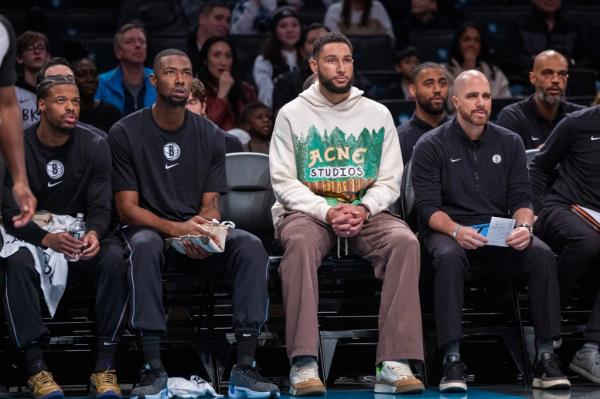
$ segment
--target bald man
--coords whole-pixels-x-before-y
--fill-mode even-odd
[[[523,100],[505,107],[498,115],[498,124],[520,135],[527,149],[535,149],[543,145],[553,129],[568,113],[584,108],[584,107],[564,100],[568,77],[568,63],[564,56],[553,50],[547,50],[537,55],[534,61],[533,70],[529,72],[529,81],[535,88],[535,93]]]
[[[467,390],[464,374],[465,367],[460,358],[459,342],[463,335],[461,326],[465,276],[471,262],[483,263],[505,280],[519,278],[527,282],[533,323],[536,336],[536,363],[533,384],[534,388],[570,388],[570,382],[562,373],[552,347],[553,338],[560,334],[557,263],[550,249],[532,234],[533,213],[525,153],[522,142],[515,133],[489,122],[492,101],[489,81],[481,72],[470,70],[459,75],[454,83],[452,101],[457,112],[453,119],[429,132],[418,141],[414,151],[412,178],[419,220],[419,228],[424,246],[433,259],[435,315],[438,344],[444,354],[443,375],[440,385],[440,392],[463,392]],[[514,227],[500,246],[488,241],[486,234],[492,217],[514,219]]]

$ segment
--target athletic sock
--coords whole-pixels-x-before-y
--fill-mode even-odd
[[[553,342],[554,340],[551,338],[538,338],[535,340],[536,352],[536,361],[542,360],[541,359],[541,357],[543,353],[554,353]]]
[[[443,361],[444,366],[447,360],[450,356],[455,356],[459,358],[460,358],[460,342],[459,340],[455,340],[444,345],[443,350],[444,354]]]
[[[40,343],[36,341],[33,341],[25,348],[23,353],[27,371],[28,377],[34,376],[35,375],[42,371],[48,371],[48,367],[45,363]]]
[[[257,340],[258,336],[256,334],[248,333],[236,333],[237,349],[237,365],[241,367],[255,367],[255,355],[257,344]]]
[[[317,361],[317,357],[308,355],[304,355],[302,356],[297,356],[292,359],[292,364],[298,368],[306,366],[311,363]]]
[[[95,373],[101,372],[112,369],[114,369],[114,360],[118,344],[118,343],[113,341],[108,338],[99,338],[97,346],[97,355],[95,369]]]

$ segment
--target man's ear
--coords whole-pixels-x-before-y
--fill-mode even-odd
[[[309,63],[311,71],[314,73],[317,73],[318,69],[318,66],[316,60],[313,58],[312,58]]]
[[[409,82],[408,87],[410,95],[414,98],[416,98],[416,88],[414,84]]]
[[[530,71],[528,75],[529,76],[529,80],[531,84],[531,85],[535,85],[535,83],[537,79],[535,72],[531,71]]]
[[[45,112],[46,105],[46,101],[43,99],[38,99],[37,104],[38,111],[41,112],[39,113]]]
[[[458,97],[453,95],[452,98],[452,102],[455,109],[459,108],[457,107],[458,101]]]
[[[149,79],[152,85],[155,87],[157,86],[157,77],[155,73],[151,73],[149,77]]]

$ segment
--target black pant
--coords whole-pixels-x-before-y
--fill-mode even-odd
[[[600,250],[600,233],[596,231],[577,215],[568,208],[560,205],[542,209],[535,225],[536,234],[547,243],[559,256],[559,279],[561,294],[561,303],[564,305],[568,303],[574,292],[578,283],[590,265],[598,266]],[[586,329],[584,336],[587,339],[600,342],[600,293],[596,298]]]
[[[94,280],[96,291],[96,323],[97,333],[101,340],[118,341],[126,316],[128,291],[126,276],[127,271],[122,242],[114,234],[108,234],[101,240],[99,253],[92,259],[68,264],[69,270],[69,279],[80,277],[90,278]],[[5,259],[4,265],[5,287],[2,297],[5,316],[8,322],[9,335],[13,344],[19,349],[47,334],[48,330],[43,322],[40,306],[40,279],[35,267],[34,259],[29,250],[22,248],[13,255]]]
[[[258,333],[267,319],[268,311],[268,293],[267,289],[268,273],[268,256],[260,240],[255,236],[242,230],[234,229],[229,231],[225,246],[225,251],[221,254],[214,254],[203,260],[194,260],[171,249],[165,251],[163,237],[156,231],[145,226],[128,226],[122,230],[126,245],[130,252],[128,278],[131,296],[129,325],[139,331],[149,330],[165,332],[166,328],[165,312],[163,303],[161,270],[167,262],[187,272],[212,270],[216,273],[230,272],[233,279],[233,326],[236,331],[244,333]]]
[[[434,294],[436,329],[439,347],[463,337],[462,322],[462,313],[464,297],[464,280],[471,261],[477,261],[492,268],[499,278],[505,281],[516,278],[525,278],[528,284],[533,326],[538,337],[547,338],[558,336],[560,332],[560,315],[559,288],[557,274],[557,263],[551,250],[541,241],[535,237],[527,249],[520,251],[509,248],[486,246],[476,250],[465,250],[452,237],[439,233],[429,233],[424,238],[425,247],[433,258],[434,280]]]

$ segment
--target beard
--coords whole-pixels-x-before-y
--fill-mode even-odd
[[[184,108],[186,104],[187,98],[176,98],[159,94],[159,95],[161,99],[168,107],[173,108]]]
[[[489,118],[489,111],[486,116],[482,123],[480,119],[476,119],[475,115],[470,112],[466,112],[461,110],[459,110],[459,112],[462,118],[467,121],[476,126],[482,126],[486,124],[488,122]]]
[[[433,105],[429,99],[416,95],[416,100],[419,106],[427,113],[431,115],[438,115],[442,114],[445,110],[446,106],[446,99],[438,106]]]
[[[536,95],[539,100],[548,105],[553,106],[558,104],[563,100],[564,96],[564,91],[563,91],[558,95],[549,95],[546,89],[543,89],[536,91]]]
[[[337,86],[333,83],[333,79],[328,79],[319,72],[318,73],[318,79],[320,84],[328,91],[335,94],[344,94],[348,93],[351,89],[354,80],[354,76],[351,76],[346,85],[342,86]]]

